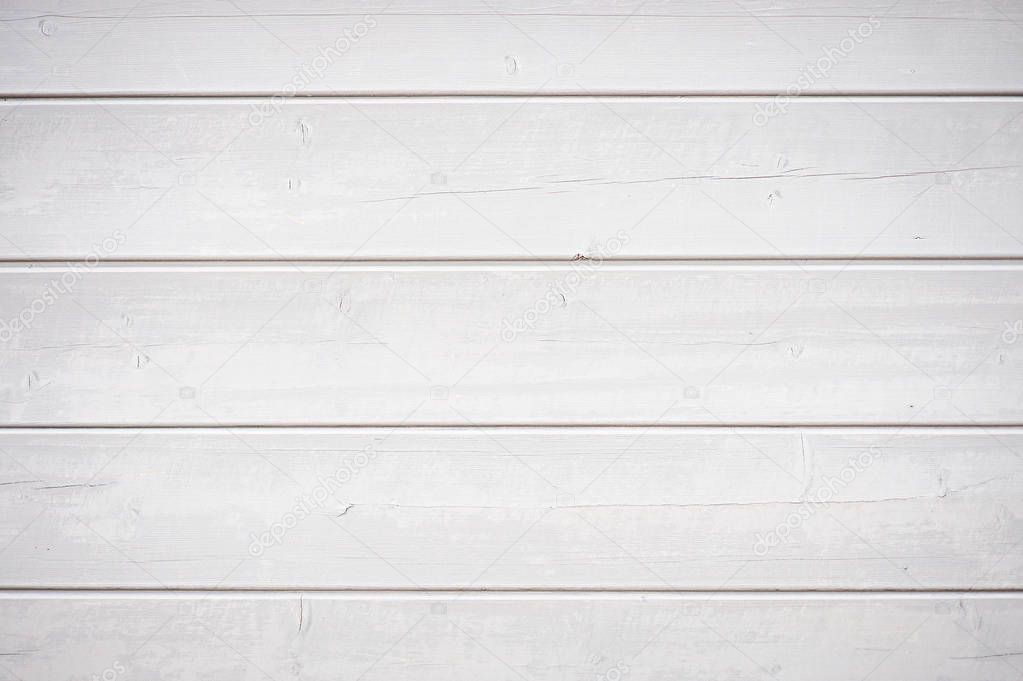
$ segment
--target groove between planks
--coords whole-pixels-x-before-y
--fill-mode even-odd
[[[544,91],[530,94],[517,93],[481,93],[463,94],[429,93],[351,94],[335,93],[296,93],[285,98],[303,103],[330,102],[377,102],[390,99],[440,102],[457,98],[460,102],[505,100],[519,103],[537,100],[553,104],[559,99],[569,101],[598,97],[606,103],[626,103],[633,100],[642,100],[646,103],[697,100],[708,103],[744,102],[750,99],[773,101],[774,93],[699,92],[691,94],[635,93],[628,92],[600,95],[572,92]],[[105,100],[108,104],[142,102],[155,105],[162,101],[177,104],[193,100],[198,103],[225,104],[240,100],[264,100],[267,93],[172,93],[141,93],[125,94],[31,93],[12,95],[0,95],[0,103],[16,105],[22,101],[38,105],[49,103],[65,105],[71,102],[87,103],[94,100]],[[832,101],[837,99],[855,100],[859,103],[884,102],[920,103],[949,101],[986,103],[999,102],[1014,103],[1023,100],[1023,90],[1002,93],[992,92],[946,92],[942,91],[913,93],[889,92],[869,92],[865,94],[828,92],[806,93],[792,97],[799,102]]]
[[[706,264],[718,263],[725,266],[730,262],[774,267],[784,262],[795,268],[814,263],[825,266],[832,263],[855,264],[899,264],[906,265],[910,263],[981,264],[1023,263],[1023,256],[921,256],[917,257],[876,255],[853,256],[818,256],[807,258],[781,255],[733,256],[718,254],[709,256],[635,257],[610,256],[605,258],[571,257],[522,257],[480,258],[422,257],[418,258],[340,257],[333,259],[310,256],[290,256],[275,258],[233,257],[203,258],[109,257],[89,266],[92,270],[99,266],[174,267],[207,266],[251,266],[255,267],[279,265],[342,267],[375,266],[381,267],[430,266],[446,266],[450,268],[478,266],[488,267],[533,265],[554,266],[572,266],[581,262],[640,266]],[[0,255],[0,271],[5,267],[20,267],[37,271],[44,266],[66,267],[88,264],[86,259],[42,257],[37,258],[7,257]]]
[[[614,600],[653,597],[664,600],[711,602],[720,601],[827,600],[907,600],[958,599],[987,600],[1018,599],[1023,589],[979,589],[963,590],[921,589],[917,590],[879,589],[865,590],[807,589],[796,590],[688,589],[628,589],[546,588],[431,589],[365,588],[341,589],[313,588],[274,588],[162,589],[121,587],[113,588],[21,588],[1,587],[0,601],[21,599],[46,600],[103,598],[190,599],[200,595],[207,599],[235,599],[289,600],[304,594],[312,594],[319,598],[335,600],[372,598],[378,600],[430,600],[448,598],[479,600],[530,600],[538,598],[557,600]]]
[[[815,258],[702,258],[694,260],[684,258],[630,259],[609,259],[605,261],[587,258],[550,260],[538,259],[400,259],[392,260],[339,258],[335,260],[315,259],[296,261],[290,258],[237,260],[191,260],[176,259],[148,261],[136,258],[121,260],[100,259],[88,267],[88,271],[137,272],[169,272],[183,270],[210,272],[230,271],[329,274],[337,272],[424,271],[488,271],[505,269],[515,271],[570,272],[586,262],[599,266],[599,271],[684,271],[745,270],[754,269],[768,271],[831,271],[837,274],[847,271],[883,270],[910,271],[932,271],[1023,270],[1023,256],[997,258],[979,257],[949,258],[945,257],[913,258],[903,256],[871,259],[855,257]],[[0,274],[64,273],[69,265],[80,264],[79,260],[23,259],[0,261]]]
[[[724,90],[629,91],[624,89],[576,91],[570,90],[549,89],[530,94],[514,90],[499,90],[491,92],[482,92],[470,90],[431,90],[413,93],[402,90],[330,94],[326,92],[288,95],[287,99],[304,100],[422,100],[439,99],[470,100],[474,99],[571,100],[587,99],[650,100],[664,99],[741,100],[772,98],[785,95],[775,90],[748,90],[740,92]],[[0,92],[0,102],[43,102],[50,99],[56,102],[101,100],[105,101],[132,100],[144,101],[175,100],[217,101],[234,100],[263,100],[281,94],[273,91],[227,92],[208,92],[192,91],[153,93],[142,91],[116,91],[90,94],[14,92],[6,94]],[[993,101],[1023,98],[1023,89],[998,91],[981,89],[925,90],[910,93],[863,89],[829,93],[825,92],[797,95],[801,99],[835,100],[840,99],[870,99],[891,101],[933,99]]]
[[[583,431],[588,429],[625,430],[665,430],[669,429],[734,431],[744,429],[772,430],[777,431],[791,430],[886,429],[911,432],[919,430],[975,431],[987,433],[1023,428],[1023,423],[1002,422],[988,425],[975,422],[955,422],[916,424],[900,422],[825,423],[821,422],[801,423],[791,421],[784,423],[730,421],[673,423],[643,421],[629,422],[570,422],[518,423],[475,421],[471,423],[426,422],[320,423],[276,423],[263,425],[250,422],[189,423],[185,422],[144,424],[140,425],[109,423],[72,424],[58,423],[38,423],[30,425],[0,425],[0,432],[121,431],[200,431],[269,431],[276,430],[297,431],[320,430],[457,430],[474,431],[482,429],[505,430],[564,430]]]

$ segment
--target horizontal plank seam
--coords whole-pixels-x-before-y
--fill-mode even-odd
[[[977,420],[970,422],[915,422],[911,425],[898,422],[822,422],[818,423],[710,422],[686,422],[663,419],[657,422],[537,422],[533,423],[513,422],[475,422],[471,423],[441,422],[364,422],[356,423],[334,422],[284,423],[236,422],[209,424],[183,422],[154,424],[122,423],[46,423],[20,424],[12,423],[0,425],[0,432],[7,430],[33,431],[168,430],[225,430],[248,429],[256,430],[327,429],[379,429],[394,430],[437,429],[470,431],[484,429],[659,429],[705,429],[724,430],[747,429],[779,430],[792,429],[886,429],[907,430],[924,429],[989,431],[993,429],[1023,429],[1023,422],[988,422]]]
[[[182,422],[153,424],[113,423],[82,424],[66,423],[0,424],[0,430],[126,430],[204,429],[213,430],[242,429],[292,429],[296,428],[325,429],[428,429],[477,430],[484,428],[559,429],[600,428],[644,429],[695,428],[730,430],[740,428],[775,430],[779,429],[844,428],[887,428],[896,429],[929,428],[946,430],[961,429],[1023,428],[1023,422],[988,422],[977,420],[969,422],[915,422],[911,425],[898,422],[805,422],[766,423],[762,422],[682,422],[663,419],[656,422],[639,421],[635,422],[483,422],[463,423],[431,422],[376,422],[370,423],[320,422],[271,424],[256,422],[221,422],[210,424]]]
[[[684,89],[659,91],[643,90],[598,89],[582,92],[571,90],[555,90],[533,93],[524,88],[519,90],[425,90],[414,92],[399,90],[383,90],[376,92],[334,90],[288,95],[289,99],[362,99],[485,98],[518,98],[532,100],[541,100],[553,98],[574,99],[591,99],[597,97],[608,97],[638,99],[663,98],[724,98],[741,99],[789,96],[785,88],[761,90],[688,90]],[[80,90],[75,93],[39,93],[14,90],[0,92],[0,99],[46,100],[135,99],[259,99],[283,95],[279,90],[267,90],[224,92],[179,91],[175,92],[92,91]],[[1023,90],[954,89],[950,90],[891,91],[887,90],[849,90],[799,95],[799,99],[840,99],[855,97],[884,99],[913,98],[939,98],[948,99],[967,98],[990,99],[1023,97]]]
[[[566,265],[581,262],[595,262],[595,258],[575,255],[526,257],[510,256],[502,257],[344,257],[300,256],[265,258],[244,256],[207,258],[201,257],[179,257],[171,258],[147,257],[103,258],[99,263],[107,265],[135,265],[141,267],[152,265],[180,266],[201,265],[286,265],[290,263],[339,266],[350,265],[448,265],[454,267],[461,265],[547,264]],[[1023,255],[930,255],[918,256],[896,255],[803,255],[799,254],[779,255],[720,255],[637,256],[601,258],[600,263],[629,265],[688,263],[722,263],[733,262],[772,265],[779,263],[792,263],[793,268],[804,264],[823,263],[886,263],[947,262],[951,264],[1001,262],[1023,263]],[[53,265],[60,266],[83,265],[97,267],[86,258],[62,257],[16,258],[0,255],[0,265],[37,269],[33,265]]]
[[[482,259],[478,260],[429,259],[359,260],[350,259],[324,260],[267,259],[251,260],[183,260],[175,259],[148,261],[136,259],[122,260],[100,260],[94,263],[75,259],[45,260],[0,260],[0,273],[28,274],[66,271],[66,267],[75,265],[93,270],[106,270],[118,272],[150,272],[188,270],[204,271],[233,270],[259,272],[267,270],[294,273],[296,263],[304,266],[300,273],[335,272],[340,269],[355,271],[388,271],[398,269],[412,271],[474,271],[500,269],[527,271],[571,271],[582,263],[598,264],[602,270],[630,270],[653,271],[657,270],[758,269],[791,271],[906,270],[942,271],[947,270],[1023,270],[1023,256],[1017,257],[913,258],[899,257],[872,259],[858,257],[838,258],[769,258],[645,259],[641,260],[568,258],[555,261],[533,259],[523,260]]]
[[[469,595],[474,598],[506,599],[543,597],[576,599],[623,598],[670,598],[680,600],[822,600],[826,599],[849,600],[894,599],[907,600],[947,598],[997,599],[1002,598],[1023,599],[1023,589],[975,590],[952,589],[916,590],[747,590],[735,590],[571,589],[467,589],[319,589],[315,588],[219,589],[181,589],[79,588],[0,588],[0,599],[37,598],[101,598],[108,597],[187,598],[203,595],[208,598],[233,598],[244,597],[258,599],[290,598],[310,593],[323,597],[346,598],[394,598],[402,600],[417,598],[431,599]]]
[[[283,12],[263,11],[240,14],[201,13],[153,14],[124,17],[114,14],[81,14],[50,12],[0,18],[0,22],[10,23],[50,18],[57,18],[84,21],[149,21],[183,19],[195,20],[256,18],[301,19],[309,18],[318,19],[345,17],[364,17],[368,11],[377,16],[428,18],[449,18],[536,17],[559,19],[588,18],[619,20],[626,18],[647,19],[700,19],[723,20],[747,19],[741,14],[700,13],[634,12],[630,13],[542,11],[512,11],[502,12],[498,15],[493,11],[414,11],[388,10],[381,11],[369,10],[361,12]],[[748,12],[751,17],[760,17],[766,19],[824,20],[841,19],[868,19],[869,14],[804,13],[762,11],[758,13]],[[916,21],[967,21],[984,22],[999,21],[995,19],[953,16],[892,14],[885,17],[892,20]]]

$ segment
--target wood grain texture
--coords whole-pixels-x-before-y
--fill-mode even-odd
[[[1023,9],[1015,2],[889,0],[823,1],[810,6],[795,0],[769,3],[668,2],[612,2],[452,1],[425,5],[411,2],[338,2],[327,9],[311,0],[274,3],[265,1],[160,3],[149,0],[125,7],[95,0],[72,3],[50,0],[27,6],[4,3],[0,36],[0,92],[7,94],[270,94],[289,90],[303,94],[602,92],[632,94],[836,92],[883,93],[967,92],[1016,93],[1023,91],[1023,41],[1019,29]]]
[[[428,424],[874,424],[1020,424],[1023,375],[1011,330],[1023,304],[1023,270],[1018,263],[732,264],[617,264],[582,261],[568,265],[290,265],[6,266],[0,276],[5,295],[0,305],[5,334],[0,420],[7,425]]]
[[[79,679],[664,681],[673,680],[998,681],[1023,677],[1023,28],[1023,3],[1006,0],[437,0],[194,0],[114,4],[97,0],[0,1],[0,681]]]
[[[0,572],[2,587],[134,588],[537,589],[1011,589],[1020,585],[1023,563],[1019,539],[1023,530],[1023,431],[1016,429],[652,429],[271,429],[104,431],[0,431],[0,545],[6,546]]]
[[[807,98],[794,100],[782,116],[758,118],[769,99],[570,98],[291,99],[265,119],[256,100],[76,100],[7,102],[0,112],[0,258],[58,258],[436,258],[569,259],[578,254],[636,258],[933,257],[1006,257],[1023,255],[1023,98]],[[629,237],[620,250],[608,253],[607,240],[622,231]],[[118,232],[124,240],[107,249],[103,242]]]
[[[93,594],[60,598],[21,594],[0,598],[0,627],[8,648],[0,678],[32,681],[98,675],[110,668],[126,678],[190,678],[202,676],[230,680],[273,678],[394,680],[507,678],[545,680],[604,678],[610,670],[628,670],[621,677],[646,680],[673,678],[725,679],[860,680],[870,678],[930,681],[937,678],[997,681],[1019,678],[1018,652],[1023,644],[1023,603],[1018,596],[990,597],[787,597],[737,598],[531,595],[526,597],[436,594],[417,597],[319,594],[190,596]]]

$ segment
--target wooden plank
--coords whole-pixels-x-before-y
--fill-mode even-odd
[[[7,425],[428,424],[819,424],[1020,424],[1023,375],[1015,339],[1023,296],[1023,266],[1010,262],[823,264],[786,265],[769,263],[632,264],[581,262],[555,265],[426,264],[414,265],[194,265],[6,266],[2,272],[1,421]]]
[[[1018,27],[1023,11],[1017,3],[976,0],[937,3],[926,0],[825,0],[809,6],[796,0],[749,5],[701,0],[679,4],[666,0],[586,3],[521,1],[377,2],[336,2],[328,9],[311,0],[176,3],[173,8],[153,0],[118,7],[96,0],[73,3],[50,0],[24,7],[4,3],[0,39],[0,92],[7,95],[79,94],[470,93],[592,92],[633,94],[854,92],[861,93],[1020,93],[1023,89],[1023,42]]]
[[[0,431],[0,545],[6,546],[0,568],[0,585],[10,587],[499,589],[503,588],[702,589],[1013,589],[1022,581],[1023,431],[1016,429],[573,429],[284,429],[103,431]]]
[[[860,681],[865,678],[920,680],[940,678],[993,681],[1019,678],[1018,652],[1023,641],[1023,603],[1018,596],[951,595],[906,598],[897,596],[744,596],[728,598],[616,595],[432,595],[406,596],[307,594],[256,595],[10,594],[0,598],[0,625],[7,647],[0,678],[36,681],[109,672],[114,678],[179,679],[201,669],[203,675],[225,680],[271,678],[396,680],[510,678],[534,680],[616,678],[770,679]]]
[[[258,113],[258,100],[18,101],[0,105],[0,258],[50,258],[536,258],[569,259],[578,254],[636,258],[933,257],[1003,257],[1023,255],[1023,99],[806,98],[792,102],[785,115],[759,117],[768,99],[466,98],[289,100],[270,118]],[[617,232],[629,237],[617,252],[604,247]]]

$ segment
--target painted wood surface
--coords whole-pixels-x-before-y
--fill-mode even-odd
[[[0,107],[0,256],[7,259],[58,258],[152,259],[431,258],[569,259],[579,254],[621,258],[952,257],[1008,257],[1023,254],[1023,98],[807,98],[794,100],[783,115],[768,116],[769,98],[512,98],[370,99],[290,99],[265,117],[257,100],[86,100],[12,101]],[[607,246],[618,233],[628,237],[617,251]]]
[[[27,681],[98,676],[109,670],[115,678],[322,679],[404,680],[506,678],[544,680],[609,678],[790,679],[794,681],[883,679],[930,680],[940,678],[1006,680],[1020,677],[1018,653],[1023,642],[1023,603],[1018,596],[932,595],[923,597],[826,595],[761,597],[641,596],[625,594],[407,595],[260,594],[170,595],[58,594],[6,594],[0,600],[0,630],[4,635],[3,678]]]
[[[1023,673],[1023,342],[1023,3],[998,0],[685,1],[653,0],[341,0],[132,2],[0,2],[0,635],[0,681],[205,679],[840,680],[1018,679]]]
[[[281,3],[257,1],[161,3],[148,0],[123,6],[95,0],[72,3],[50,0],[29,5],[4,3],[0,36],[0,92],[9,95],[167,94],[494,93],[835,93],[1020,93],[1023,88],[1023,10],[1017,2],[900,0],[827,0],[810,5],[792,0],[771,3],[669,2],[555,2],[467,0],[426,4],[411,2],[338,2],[328,8],[313,1]]]
[[[827,264],[714,263],[614,264],[581,261],[563,265],[323,265],[7,266],[1,272],[7,293],[0,306],[5,332],[0,419],[7,425],[159,425],[561,424],[1020,424],[1023,378],[1014,330],[1023,302],[1023,269],[1014,262]]]
[[[73,431],[0,431],[0,586],[85,588],[516,589],[1012,589],[1022,581],[1023,431],[1016,429],[433,429],[284,429]]]

